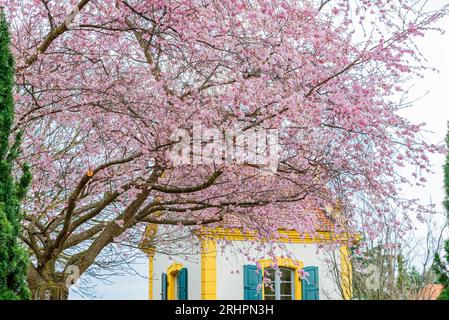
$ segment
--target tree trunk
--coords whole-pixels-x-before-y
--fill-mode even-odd
[[[33,300],[68,300],[69,290],[64,277],[58,276],[58,273],[54,272],[49,272],[47,267],[47,271],[43,273],[38,271],[34,266],[30,266],[28,274],[28,284],[31,291]]]
[[[41,283],[41,285],[37,287],[33,288],[29,287],[32,293],[32,300],[67,300],[69,292],[65,285],[60,283],[53,283]]]

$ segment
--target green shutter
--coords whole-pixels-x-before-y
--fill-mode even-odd
[[[261,271],[257,269],[256,265],[244,265],[244,300],[262,300],[262,290],[258,288],[262,283],[262,276]]]
[[[166,273],[162,273],[161,280],[161,299],[163,300],[167,300],[167,275]]]
[[[178,289],[177,287],[178,293],[178,300],[188,300],[188,272],[186,268],[184,268],[180,270],[177,276],[178,276]]]
[[[305,300],[319,300],[319,278],[318,267],[312,266],[308,267],[304,267],[304,271],[308,273],[308,276],[304,279],[302,281],[302,299]]]

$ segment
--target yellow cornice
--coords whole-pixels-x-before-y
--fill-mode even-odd
[[[318,231],[313,234],[308,233],[300,234],[299,232],[290,230],[279,230],[279,238],[269,240],[274,241],[288,243],[339,243],[356,242],[360,240],[360,236],[347,233],[336,233],[328,231]],[[221,239],[237,241],[253,241],[258,239],[256,232],[244,232],[240,229],[236,228],[230,229],[220,227],[216,228],[203,228],[196,233],[201,239]]]

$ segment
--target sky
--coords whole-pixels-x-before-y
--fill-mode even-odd
[[[428,141],[437,144],[444,143],[449,124],[449,98],[448,94],[449,76],[449,32],[441,36],[438,32],[433,32],[428,34],[417,43],[422,53],[428,60],[426,64],[428,66],[437,68],[439,72],[431,71],[426,72],[423,79],[414,79],[410,82],[414,85],[412,90],[413,98],[423,97],[415,102],[413,106],[400,113],[414,123],[426,123],[426,131],[424,135]],[[436,206],[437,211],[443,212],[442,202],[444,197],[443,180],[443,167],[445,160],[445,155],[439,154],[430,156],[431,163],[433,167],[434,173],[425,177],[428,181],[426,187],[422,188],[411,188],[404,190],[412,197],[419,197],[424,203],[428,203],[431,197]],[[449,18],[445,18],[438,26],[449,31]],[[439,1],[442,3],[448,1]]]
[[[413,79],[412,98],[423,97],[415,102],[413,106],[400,113],[414,123],[426,123],[426,130],[425,137],[430,142],[438,144],[443,142],[448,129],[449,113],[449,32],[443,35],[436,32],[430,32],[416,43],[427,60],[426,66],[438,68],[439,72],[425,72],[424,78]],[[109,285],[97,280],[91,284],[95,287],[95,299],[137,299],[144,300],[148,298],[148,282],[147,278],[148,264],[146,259],[140,259],[133,263],[130,274],[109,278]],[[419,198],[423,204],[429,203],[430,197],[435,205],[439,221],[444,222],[445,213],[441,204],[444,198],[443,181],[443,167],[445,159],[445,155],[434,155],[430,157],[434,173],[426,177],[428,182],[424,188],[408,188],[404,190],[408,197]],[[449,31],[449,17],[439,22],[439,27]],[[431,4],[436,6],[446,4],[449,0],[432,0]],[[80,295],[72,291],[68,299],[83,299]],[[418,237],[422,226],[418,226]]]
[[[412,98],[423,97],[415,102],[413,106],[405,110],[400,114],[414,123],[426,123],[424,136],[429,143],[444,144],[449,124],[449,98],[448,94],[449,74],[449,16],[440,22],[438,26],[448,32],[442,35],[436,32],[430,32],[416,43],[427,60],[426,66],[438,68],[438,72],[432,71],[425,72],[423,79],[413,79]],[[432,202],[435,206],[435,213],[433,218],[438,224],[433,232],[438,233],[444,225],[447,225],[447,214],[442,204],[445,194],[443,181],[444,177],[443,167],[446,159],[444,153],[430,156],[433,173],[426,176],[427,182],[425,187],[404,188],[403,193],[409,198],[419,198],[422,205]],[[416,221],[415,225],[417,229],[413,234],[418,244],[420,240],[425,239],[426,231],[426,226]],[[432,5],[446,4],[449,0],[432,0]],[[421,261],[425,258],[418,256],[414,257]],[[445,237],[449,236],[449,230],[446,229]]]

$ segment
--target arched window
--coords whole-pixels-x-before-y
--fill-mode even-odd
[[[183,268],[183,265],[179,263],[173,263],[167,270],[167,289],[166,287],[167,295],[167,300],[188,300],[188,273],[186,268]]]
[[[281,267],[277,270],[270,268],[266,269],[265,274],[269,281],[265,281],[264,286],[264,300],[295,300],[295,270],[288,268]]]
[[[278,257],[274,263],[272,259],[267,259],[259,260],[259,263],[262,269],[262,275],[270,279],[269,284],[265,281],[262,281],[263,277],[260,279],[263,283],[261,295],[260,299],[267,300],[302,300],[301,293],[302,290],[299,271],[303,268],[304,265],[302,261],[294,260],[286,258],[282,258]],[[273,268],[275,264],[279,268]]]

